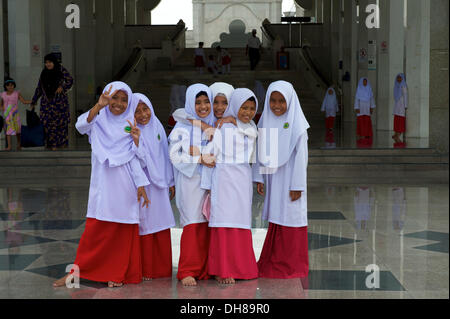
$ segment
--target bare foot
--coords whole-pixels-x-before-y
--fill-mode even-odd
[[[183,278],[181,281],[184,287],[185,286],[196,286],[197,284],[197,283],[194,277],[190,276]]]
[[[235,284],[235,280],[232,278],[224,278],[223,280],[223,284]]]
[[[111,281],[109,282],[108,283],[108,287],[111,288],[118,287],[122,287],[123,285],[123,283],[116,283]]]
[[[148,277],[143,277],[143,280],[146,281],[150,281],[153,279]]]
[[[67,274],[67,275],[63,277],[60,279],[59,279],[53,283],[53,287],[59,287],[66,286],[66,281],[67,277],[71,274]]]

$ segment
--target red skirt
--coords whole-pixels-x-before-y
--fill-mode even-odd
[[[141,255],[138,224],[125,224],[101,221],[96,219],[87,218],[85,230],[80,240],[74,265],[78,265],[81,278],[93,281],[102,282],[131,283],[136,284],[142,282]]]
[[[308,277],[309,268],[307,228],[308,227],[288,227],[275,224],[269,222],[269,227],[259,261],[258,260],[259,277],[268,278],[287,279]]]
[[[357,135],[359,136],[368,137],[372,137],[373,135],[372,128],[372,124],[371,117],[366,115],[362,115],[364,116],[358,116],[357,119]]]
[[[144,277],[149,278],[157,278],[172,277],[172,259],[171,236],[170,229],[168,229],[160,232],[144,236],[140,236],[141,251],[142,259],[142,272]]]
[[[334,123],[335,117],[327,117],[326,120],[326,128],[329,129],[333,129],[334,127]]]
[[[225,56],[223,57],[222,58],[222,65],[227,65],[231,63],[231,58],[229,56]]]
[[[407,132],[406,131],[406,117],[395,115],[394,118],[394,132],[401,133]]]
[[[251,230],[234,228],[211,228],[211,235],[208,260],[208,274],[225,278],[244,279],[248,280],[258,278],[258,270],[253,247]]]
[[[204,67],[205,65],[204,61],[203,56],[195,56],[195,67]]]
[[[208,227],[208,223],[199,223],[186,226],[183,229],[180,246],[180,256],[177,277],[178,281],[190,276],[191,276],[199,280],[204,280],[209,279],[207,268],[208,262],[208,254],[210,239],[210,228]]]

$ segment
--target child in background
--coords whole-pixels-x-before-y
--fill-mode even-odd
[[[408,89],[405,76],[403,73],[397,75],[394,87],[394,98],[395,102],[394,111],[394,131],[395,133],[392,137],[396,143],[404,143],[405,139],[404,135],[406,131],[406,110],[408,106]],[[403,141],[399,138],[403,133]]]
[[[364,77],[360,79],[356,93],[354,109],[356,110],[357,116],[357,141],[364,140],[369,142],[373,135],[371,116],[376,106],[372,88],[368,79]]]
[[[198,73],[203,74],[203,69],[205,66],[206,62],[206,58],[205,53],[203,47],[204,43],[203,42],[199,42],[199,47],[195,49],[194,58],[195,64],[196,70],[197,68]]]
[[[236,117],[237,125],[229,123],[223,125],[221,129],[216,131],[212,143],[212,151],[216,160],[216,165],[214,169],[204,168],[202,175],[202,188],[211,190],[211,204],[209,224],[211,235],[208,262],[208,272],[215,277],[220,284],[234,284],[236,279],[250,280],[258,278],[258,270],[253,248],[251,228],[252,224],[252,200],[253,196],[252,169],[250,165],[254,160],[258,130],[253,121],[258,106],[256,97],[253,92],[248,89],[241,88],[234,90],[228,107],[225,112],[224,116]],[[234,136],[236,141],[228,141],[228,136]]]
[[[18,100],[24,104],[31,104],[31,100],[25,100],[19,91],[15,90],[16,84],[14,80],[10,78],[7,78],[4,84],[5,91],[1,94],[2,103],[1,108],[4,116],[5,126],[5,131],[8,147],[4,150],[9,151],[12,149],[11,136],[16,136],[17,140],[17,151],[21,150],[21,123],[18,106]]]
[[[213,73],[215,75],[217,75],[219,73],[217,65],[215,61],[214,62],[214,57],[213,55],[209,55],[209,59],[207,65],[208,72]]]
[[[231,70],[231,56],[226,49],[222,48],[219,45],[217,48],[218,53],[219,51],[218,58],[218,64],[222,66],[222,74],[230,74]]]
[[[337,112],[339,112],[339,108],[337,100],[335,91],[334,89],[330,87],[327,91],[326,95],[325,95],[321,109],[321,112],[325,112],[326,122],[326,128],[328,131],[332,131],[334,127],[334,122],[336,115]]]
[[[149,208],[141,207],[139,229],[142,257],[142,268],[144,281],[172,276],[172,256],[170,228],[175,227],[175,221],[170,201],[175,195],[173,168],[169,158],[167,137],[164,128],[156,115],[149,99],[144,94],[134,93],[131,108],[138,126],[129,123],[132,128],[132,134],[136,147],[136,154],[150,183],[146,188],[150,203]]]
[[[304,115],[298,97],[291,83],[284,81],[277,81],[269,85],[264,110],[258,125],[259,129],[265,129],[265,131],[260,131],[258,140],[259,158],[253,166],[253,179],[257,184],[257,192],[264,197],[264,185],[266,189],[266,194],[263,211],[263,219],[269,220],[269,227],[258,264],[259,277],[284,279],[308,277],[309,268],[307,227],[308,223],[307,214],[307,199],[308,131],[309,125]],[[273,128],[278,131],[278,139],[271,141]],[[265,154],[272,154],[267,158]],[[274,143],[275,149],[271,148]]]

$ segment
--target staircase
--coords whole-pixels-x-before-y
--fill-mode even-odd
[[[432,149],[322,149],[324,139],[323,124],[323,115],[320,111],[321,101],[317,101],[301,73],[295,70],[274,70],[270,52],[264,52],[256,71],[250,71],[248,59],[245,55],[245,49],[229,49],[232,59],[231,74],[214,76],[208,73],[198,74],[193,65],[193,49],[185,49],[171,71],[154,71],[143,74],[133,90],[145,94],[149,97],[162,124],[166,126],[170,115],[171,107],[169,101],[171,86],[176,83],[188,86],[195,83],[203,83],[207,85],[220,81],[227,82],[236,87],[246,87],[253,89],[255,80],[260,80],[266,88],[272,81],[283,80],[291,82],[295,87],[305,114],[311,126],[309,133],[309,155],[308,178],[309,182],[328,183],[396,183],[403,184],[448,183],[448,154],[438,154]],[[86,186],[90,176],[90,151],[78,147],[74,150],[51,152],[38,150],[17,152],[0,152],[0,185],[12,185],[25,182],[31,186],[38,185],[42,182],[60,185],[69,181],[73,185]],[[206,53],[217,54],[213,49],[205,49]],[[262,111],[263,105],[258,107]]]

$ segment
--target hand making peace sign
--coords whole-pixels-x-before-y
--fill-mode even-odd
[[[128,119],[127,121],[129,124],[131,128],[131,129],[130,133],[132,137],[134,142],[135,142],[136,146],[139,146],[140,130],[137,126],[137,123],[135,118],[134,121],[134,126]]]
[[[107,106],[108,105],[110,105],[112,98],[118,91],[119,90],[115,90],[111,95],[112,86],[113,85],[111,85],[108,91],[104,92],[100,97],[97,103],[97,104],[100,109],[98,110],[100,110]]]

